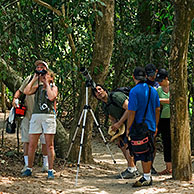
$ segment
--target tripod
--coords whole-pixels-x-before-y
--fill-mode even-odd
[[[116,162],[114,158],[112,153],[111,152],[107,142],[104,136],[96,118],[91,108],[88,104],[88,89],[90,85],[90,83],[88,82],[86,82],[86,104],[85,104],[79,120],[77,127],[73,136],[72,141],[71,143],[65,159],[65,164],[69,155],[75,139],[82,120],[83,117],[83,119],[82,130],[80,143],[80,147],[78,159],[77,168],[76,179],[75,186],[77,186],[78,176],[80,164],[81,155],[83,143],[84,133],[86,121],[88,109],[90,111],[98,129],[107,148],[109,152],[114,163],[115,165],[116,163]],[[123,177],[120,172],[117,166],[117,169],[122,179],[123,179]]]

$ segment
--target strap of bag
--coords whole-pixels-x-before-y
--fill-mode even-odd
[[[109,102],[108,107],[111,103],[112,104],[120,108],[122,108],[115,102],[114,101],[112,96],[113,94],[113,92],[111,92],[110,95],[110,104]]]
[[[150,98],[151,90],[150,84],[149,86],[148,84],[149,90],[148,100],[144,114],[143,121],[144,123],[146,115],[147,111]]]
[[[25,104],[24,103],[24,102],[26,95],[24,93],[21,99],[21,105]],[[33,76],[32,74],[27,84],[28,85],[29,84],[33,77]]]

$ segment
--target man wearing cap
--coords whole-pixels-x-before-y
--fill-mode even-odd
[[[147,64],[145,68],[146,74],[147,75],[146,82],[147,84],[155,88],[156,90],[159,86],[159,83],[156,81],[155,80],[157,72],[157,70],[154,64]]]
[[[142,123],[147,104],[149,95],[149,88],[148,84],[146,83],[145,82],[146,73],[144,68],[142,67],[136,67],[133,74],[133,78],[136,85],[136,86],[132,88],[129,94],[128,114],[127,127],[126,136],[129,137],[129,132],[132,125],[134,121],[138,124],[138,123]],[[145,118],[145,123],[147,124],[151,138],[153,139],[157,132],[157,127],[159,119],[160,111],[160,103],[158,94],[156,90],[152,87],[149,87],[151,88],[150,99],[148,105],[148,107]],[[152,184],[152,179],[150,169],[151,171],[151,166],[153,158],[153,152],[149,150],[145,153],[139,154],[134,154],[134,157],[135,161],[141,160],[142,163],[143,175],[140,179],[133,184],[133,188],[134,187],[148,186]]]
[[[34,100],[34,95],[26,95],[25,100],[25,104],[24,104],[27,108],[26,112],[21,124],[21,140],[24,144],[24,163],[25,163],[24,167],[21,171],[22,174],[27,168],[28,164],[28,155],[29,137],[29,121],[30,121],[33,110]],[[43,161],[42,173],[43,172],[47,172],[48,170],[48,161],[47,150],[45,142],[45,139],[43,135],[40,136],[40,141],[42,145]],[[31,81],[32,77],[31,75],[25,79],[20,87],[16,92],[14,95],[14,97],[12,103],[13,106],[16,107],[16,99],[19,99],[22,93],[23,95],[24,91],[24,90],[28,83]],[[48,69],[48,66],[46,62],[41,60],[37,60],[35,63],[36,69],[36,71],[40,71]]]
[[[109,128],[109,134],[110,134],[112,130],[113,134],[117,133],[117,129],[119,134],[126,131],[121,129],[123,129],[122,124],[126,124],[127,116],[128,98],[124,93],[120,92],[115,92],[112,94],[112,98],[111,100],[110,94],[104,87],[98,84],[97,84],[95,89],[92,90],[93,95],[99,100],[102,101],[102,108],[104,111],[105,115],[106,115],[110,118],[112,125],[110,130]],[[128,163],[128,168],[124,171],[121,173],[124,179],[133,178],[135,178],[140,175],[134,163],[133,157],[131,157],[128,149],[128,140],[126,137],[125,133],[122,135],[121,134],[118,138],[118,134],[117,134],[110,140],[114,140],[117,136],[118,141],[117,146],[122,150],[123,154],[126,159]],[[116,178],[121,178],[119,174]]]
[[[156,80],[156,75],[158,71],[155,66],[154,64],[147,64],[145,68],[146,74],[146,83],[151,86],[155,88],[156,90],[159,86],[159,84]],[[151,168],[151,174],[157,174],[157,172],[153,166],[153,164],[156,152],[156,150],[155,148],[154,156]],[[154,145],[156,141],[154,138]]]

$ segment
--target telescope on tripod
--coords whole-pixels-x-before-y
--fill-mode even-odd
[[[86,80],[86,86],[87,84],[89,88],[90,86],[93,90],[94,89],[96,88],[96,84],[92,79],[92,78],[89,73],[85,67],[81,67],[83,68],[80,68],[80,72],[82,73]]]
[[[89,105],[88,100],[88,89],[90,86],[93,90],[94,89],[96,88],[96,84],[92,79],[92,78],[85,67],[82,67],[80,70],[81,74],[82,73],[86,80],[85,88],[86,88],[86,101],[84,106],[80,117],[78,122],[77,127],[73,136],[72,141],[71,143],[65,159],[65,164],[67,160],[74,142],[79,128],[82,120],[83,118],[82,129],[80,144],[80,147],[78,159],[77,165],[77,169],[75,186],[77,186],[79,169],[80,165],[81,154],[83,145],[84,134],[86,121],[88,110],[90,111],[93,118],[98,129],[105,144],[109,152],[114,163],[115,165],[116,163],[116,162],[113,156],[113,155],[110,150],[108,143],[105,138],[103,134],[99,124],[95,116],[93,111]],[[123,180],[123,177],[120,172],[118,168],[117,169],[119,173]]]

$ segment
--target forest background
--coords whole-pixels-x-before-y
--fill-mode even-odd
[[[57,101],[57,117],[60,128],[56,137],[56,152],[58,157],[64,157],[75,130],[85,102],[85,79],[80,72],[80,67],[86,67],[95,82],[102,84],[109,90],[123,86],[134,86],[132,75],[133,69],[137,66],[144,66],[149,63],[153,63],[158,68],[165,68],[170,71],[171,93],[171,110],[173,114],[171,120],[173,147],[173,178],[178,179],[191,180],[191,150],[194,150],[194,105],[193,101],[194,93],[194,68],[193,64],[194,58],[194,1],[190,0],[175,1],[157,0],[150,1],[138,0],[125,1],[121,0],[66,0],[62,1],[56,0],[49,1],[29,0],[0,0],[0,72],[2,105],[3,111],[10,106],[14,93],[19,87],[23,79],[34,72],[34,62],[38,59],[42,59],[48,62],[50,67],[56,74],[56,84],[59,90]],[[82,157],[82,162],[93,162],[91,144],[93,130],[97,130],[90,115],[88,114]],[[89,102],[105,133],[108,125],[107,120],[101,116],[101,108],[97,101],[91,94],[89,89]],[[80,139],[76,138],[73,148],[74,152],[68,158],[76,162],[79,150]],[[180,173],[181,168],[186,173]]]

